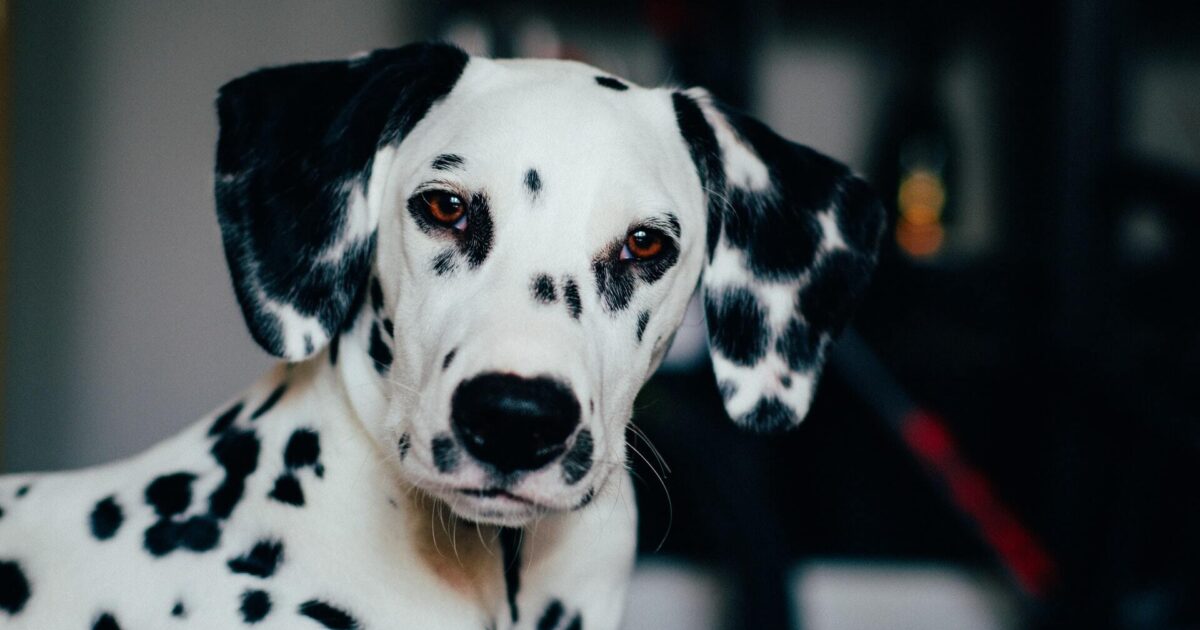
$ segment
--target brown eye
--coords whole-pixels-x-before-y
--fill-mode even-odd
[[[461,197],[453,193],[445,191],[432,191],[421,194],[427,215],[434,221],[443,225],[463,229],[458,224],[464,220],[466,207],[465,203]]]
[[[644,228],[637,228],[629,233],[625,242],[620,258],[625,259],[646,260],[654,257],[661,253],[665,245],[665,238],[663,234],[655,230]]]

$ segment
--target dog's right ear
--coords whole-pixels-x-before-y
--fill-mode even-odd
[[[238,301],[253,337],[268,352],[289,360],[301,360],[317,352],[352,321],[361,302],[373,259],[379,210],[369,202],[368,186],[376,153],[401,141],[433,105],[452,90],[469,58],[458,48],[439,44],[417,44],[340,61],[306,63],[258,70],[222,86],[217,101],[220,129],[216,160],[216,200],[224,247]]]

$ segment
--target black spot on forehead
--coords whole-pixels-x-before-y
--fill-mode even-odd
[[[109,496],[96,503],[89,517],[89,524],[92,535],[99,541],[108,540],[114,537],[124,521],[124,516],[122,508],[116,501],[115,496]]]
[[[790,407],[773,397],[760,399],[755,408],[738,420],[739,424],[749,429],[766,433],[779,431],[792,427],[800,421]]]
[[[27,495],[31,487],[28,483],[18,487],[15,493],[16,498],[21,498]]]
[[[637,341],[641,342],[650,317],[650,311],[642,311],[638,316],[636,334]]]
[[[459,462],[459,452],[452,438],[447,435],[442,435],[434,438],[431,442],[431,451],[435,466],[439,472],[445,474],[454,470],[457,466]]]
[[[100,614],[93,623],[92,630],[120,630],[120,626],[114,616],[110,613],[105,612]]]
[[[564,458],[562,465],[564,482],[568,485],[573,485],[581,480],[586,475],[593,465],[593,459],[594,443],[592,433],[587,429],[583,429],[576,438],[575,442]]]
[[[287,389],[287,383],[282,383],[272,391],[264,401],[250,416],[251,420],[255,420],[267,413],[283,396]]]
[[[531,281],[530,286],[533,297],[538,302],[544,304],[551,304],[557,301],[557,292],[554,281],[548,274],[537,274]]]
[[[183,513],[189,507],[192,498],[191,485],[196,477],[193,473],[177,472],[156,477],[146,488],[144,494],[146,503],[154,508],[159,517],[164,518]]]
[[[453,361],[455,357],[457,352],[457,348],[453,348],[445,356],[442,363],[442,369],[446,371]]]
[[[369,355],[373,359],[375,368],[379,374],[386,374],[390,368],[393,358],[391,350],[384,341],[381,335],[380,329],[377,323],[372,323],[369,344]]]
[[[521,557],[523,538],[523,531],[515,528],[503,527],[499,533],[499,537],[502,553],[502,565],[511,619],[514,624],[519,620],[519,611],[517,603],[517,598],[520,587]]]
[[[628,89],[628,85],[616,78],[604,76],[598,76],[594,78],[598,85],[611,89],[619,91],[624,91]]]
[[[331,630],[360,630],[360,625],[349,613],[325,602],[314,599],[305,602],[300,605],[298,610],[299,614],[311,619]]]
[[[542,181],[538,172],[534,169],[530,169],[525,173],[524,182],[526,188],[532,197],[536,198],[542,188]]]
[[[186,616],[186,610],[184,605],[182,601],[176,601],[173,606],[171,610],[171,616],[178,618],[182,618]]]
[[[284,452],[284,464],[289,468],[298,468],[316,465],[320,455],[320,446],[319,435],[313,429],[303,428],[294,431],[289,439]]]
[[[568,313],[572,318],[578,320],[582,312],[582,302],[578,286],[573,277],[568,276],[565,280],[563,289],[564,297],[564,301],[567,307]]]
[[[270,613],[272,606],[270,596],[266,592],[259,590],[247,590],[242,594],[240,610],[244,621],[248,624],[253,624],[257,623],[263,619]]]
[[[227,430],[236,420],[240,414],[244,406],[243,402],[238,402],[216,417],[208,432],[208,436],[215,436]]]
[[[431,167],[436,170],[446,171],[459,169],[464,165],[464,159],[460,155],[454,154],[440,154],[431,162]]]
[[[279,476],[276,480],[273,487],[268,496],[278,502],[298,507],[305,505],[305,497],[299,480],[293,475],[288,472]]]
[[[791,370],[796,371],[805,371],[814,367],[818,363],[821,337],[820,332],[811,328],[798,318],[792,318],[785,329],[776,342],[776,350],[784,359]]]
[[[457,269],[457,264],[455,260],[455,253],[453,249],[448,249],[441,252],[434,257],[431,263],[431,268],[436,275],[443,276],[449,274]]]
[[[553,599],[547,606],[537,624],[537,630],[556,630],[560,621],[565,613],[565,609],[559,600]]]
[[[705,297],[705,311],[710,344],[730,361],[738,365],[749,366],[761,359],[765,353],[769,337],[766,318],[766,313],[756,297],[747,288],[728,288],[715,293],[709,292]]]
[[[22,611],[31,596],[31,589],[29,581],[20,566],[14,561],[0,560],[0,609],[11,615],[15,615]]]
[[[283,543],[273,539],[265,539],[259,541],[247,552],[237,557],[230,559],[227,564],[230,570],[235,573],[250,575],[261,578],[268,578],[272,576],[282,561],[283,553]]]
[[[407,455],[411,447],[411,438],[408,433],[404,433],[399,437],[397,445],[400,457],[403,460]]]

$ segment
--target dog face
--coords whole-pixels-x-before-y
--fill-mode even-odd
[[[636,393],[661,360],[701,277],[714,367],[730,416],[741,425],[764,431],[793,427],[807,411],[827,346],[847,320],[873,266],[884,214],[863,183],[826,157],[783,140],[752,119],[721,108],[699,90],[642,89],[575,62],[477,60],[445,45],[417,45],[353,59],[262,70],[221,89],[217,181],[218,215],[239,301],[254,337],[270,352],[290,360],[304,360],[347,334],[363,341],[383,403],[379,416],[362,418],[385,452],[396,452],[400,474],[468,519],[516,526],[544,512],[580,508],[624,465],[624,433]]]

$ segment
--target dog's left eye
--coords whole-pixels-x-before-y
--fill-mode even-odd
[[[465,229],[466,223],[466,202],[458,195],[448,191],[435,190],[422,193],[420,197],[424,212],[431,220],[438,224],[460,230]]]
[[[651,259],[659,255],[665,247],[667,236],[655,229],[638,227],[628,234],[619,257],[622,260],[646,260]]]

